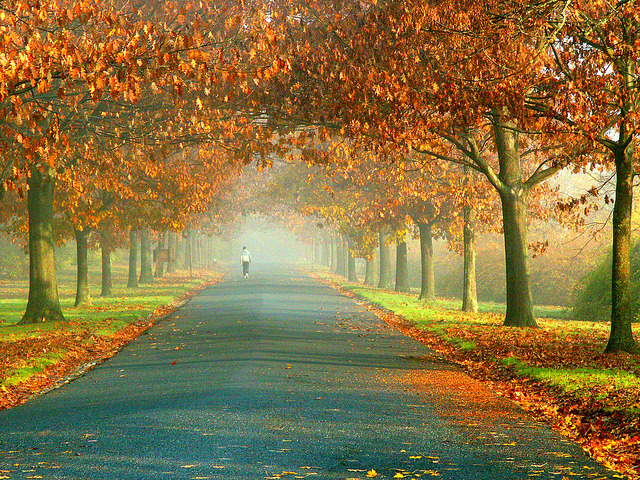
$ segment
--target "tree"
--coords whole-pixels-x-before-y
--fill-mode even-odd
[[[28,184],[30,189],[28,197],[29,219],[29,251],[38,253],[30,255],[29,296],[24,318],[35,319],[42,321],[58,321],[64,319],[59,300],[55,273],[54,242],[53,228],[51,220],[53,216],[53,196],[55,188],[55,182],[51,169],[47,168],[43,173],[38,169],[34,169],[29,177]]]
[[[529,108],[559,122],[566,129],[605,150],[610,155],[595,160],[606,168],[614,168],[616,175],[616,190],[613,217],[613,240],[611,330],[606,352],[640,353],[640,349],[634,340],[631,327],[633,316],[631,306],[631,218],[633,193],[634,161],[638,131],[638,117],[640,98],[636,80],[640,55],[640,6],[636,2],[595,0],[572,2],[566,5],[559,5],[547,19],[548,53],[555,74],[528,104]]]
[[[137,268],[138,260],[138,252],[140,247],[139,238],[139,234],[134,228],[130,228],[129,233],[129,262],[128,275],[127,288],[138,288],[139,284],[138,283]]]
[[[461,0],[454,2],[379,2],[372,4],[357,2],[310,2],[295,7],[305,13],[290,17],[290,80],[283,80],[276,93],[283,97],[287,115],[278,110],[276,101],[269,114],[285,121],[321,125],[324,136],[334,132],[375,148],[384,156],[393,150],[403,154],[414,150],[433,158],[458,162],[482,174],[501,197],[508,291],[505,326],[536,326],[532,305],[528,262],[527,205],[540,191],[538,187],[567,164],[581,157],[586,150],[568,135],[558,135],[557,129],[546,127],[555,123],[525,107],[530,95],[544,80],[549,67],[537,44],[541,31],[540,20],[548,10],[546,3],[491,0],[476,2]],[[450,155],[452,145],[465,155]],[[536,8],[537,18],[526,14]]]
[[[214,142],[227,148],[244,161],[269,148],[267,142],[256,143],[260,128],[249,120],[231,100],[240,93],[245,97],[251,93],[240,63],[252,59],[237,48],[243,29],[242,20],[252,22],[253,11],[231,2],[227,4],[188,4],[178,8],[173,4],[150,2],[108,2],[97,4],[75,1],[64,4],[46,3],[28,4],[17,0],[7,4],[0,25],[3,35],[0,44],[2,71],[0,78],[0,98],[3,147],[12,153],[3,158],[1,198],[8,189],[21,188],[17,183],[21,177],[28,179],[28,195],[39,196],[38,201],[31,202],[31,208],[39,208],[43,202],[53,202],[56,181],[67,168],[90,164],[101,165],[105,176],[111,171],[102,162],[105,153],[136,144],[173,146],[178,150],[183,144]],[[40,239],[35,239],[29,253],[40,272],[30,288],[55,285],[52,257],[44,251]],[[45,312],[58,311],[57,296],[46,292],[32,292],[33,305],[28,307],[22,322],[35,322],[46,318]],[[33,225],[32,230],[48,231],[50,219],[30,210],[34,219],[45,223],[41,226]],[[50,265],[43,269],[40,258]]]

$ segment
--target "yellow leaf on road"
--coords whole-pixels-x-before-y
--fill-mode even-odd
[[[370,478],[375,477],[378,475],[376,471],[373,469],[371,469],[371,470],[367,472],[366,477]]]

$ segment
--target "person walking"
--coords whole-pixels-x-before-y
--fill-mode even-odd
[[[241,264],[243,268],[243,274],[244,278],[248,278],[249,274],[249,267],[251,260],[251,255],[246,246],[243,246],[243,248],[241,254]]]

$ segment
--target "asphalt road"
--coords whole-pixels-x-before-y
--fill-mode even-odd
[[[532,422],[516,405],[498,397],[417,342],[391,330],[356,303],[296,270],[276,267],[253,271],[250,279],[241,278],[239,271],[230,273],[224,282],[209,288],[108,361],[68,385],[11,410],[0,411],[0,479],[266,479],[271,478],[352,479],[376,478],[509,479],[615,478],[611,472],[585,457],[582,451],[542,425]]]

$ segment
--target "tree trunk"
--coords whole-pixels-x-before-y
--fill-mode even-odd
[[[349,238],[347,245],[346,254],[347,252],[348,266],[348,280],[351,282],[359,282],[357,275],[356,270],[356,260],[351,250],[352,243]]]
[[[148,284],[153,283],[154,279],[152,265],[151,245],[150,232],[150,228],[146,227],[140,231],[141,255],[141,267],[139,283]]]
[[[420,299],[428,301],[435,301],[435,280],[434,267],[433,248],[432,231],[431,224],[423,222],[416,221],[419,229],[420,238],[421,260],[421,286]]]
[[[478,312],[478,306],[476,276],[476,261],[475,238],[475,213],[472,206],[463,206],[464,224],[464,230],[463,235],[464,249],[463,294],[462,311],[469,312]]]
[[[168,239],[169,259],[167,265],[166,274],[174,274],[177,269],[176,258],[177,236],[175,232],[168,232]]]
[[[205,269],[208,270],[211,264],[210,261],[211,255],[210,248],[211,246],[210,241],[210,237],[206,236],[205,236],[202,241],[203,241],[203,260]]]
[[[366,263],[365,278],[364,282],[366,286],[367,285],[371,286],[375,285],[376,265],[376,259],[374,254],[370,259],[366,259]]]
[[[640,353],[640,349],[634,340],[631,325],[632,320],[631,305],[631,290],[630,286],[631,276],[630,250],[631,236],[631,225],[633,190],[633,148],[629,147],[625,150],[615,151],[616,175],[616,196],[613,214],[613,236],[612,295],[611,330],[605,352],[609,353],[614,352]]]
[[[387,236],[381,229],[379,232],[379,248],[380,252],[379,257],[379,269],[378,288],[389,289],[391,286],[390,277],[391,279],[391,267],[389,246],[387,243]]]
[[[137,264],[138,262],[138,251],[139,245],[137,232],[132,228],[130,230],[130,237],[129,260],[128,278],[127,287],[130,288],[138,288]]]
[[[165,232],[160,235],[159,240],[157,245],[156,256],[156,268],[154,274],[154,278],[159,278],[163,277],[164,273],[164,261],[161,260],[161,254],[160,252],[166,248],[166,236],[167,232]]]
[[[329,269],[334,272],[337,270],[336,259],[336,250],[335,239],[333,238],[332,237],[329,243]]]
[[[522,181],[522,170],[519,149],[518,129],[510,122],[505,122],[497,113],[494,117],[494,134],[500,169],[499,178],[502,183],[498,189],[501,198],[505,249],[505,255],[507,303],[504,325],[520,327],[537,327],[533,311],[533,305],[531,291],[527,236],[526,211],[526,200],[528,192]]]
[[[533,312],[533,305],[530,284],[530,275],[527,236],[526,213],[526,197],[508,190],[501,193],[505,252],[507,306],[504,326],[529,327],[538,327]]]
[[[77,280],[76,297],[74,305],[77,307],[87,305],[91,303],[88,274],[88,243],[89,229],[85,229],[81,230],[76,228],[74,231],[76,243],[77,257]]]
[[[183,240],[183,250],[184,254],[183,259],[183,269],[189,269],[191,264],[191,260],[190,255],[191,255],[190,248],[190,231],[186,230],[188,231],[183,232],[182,236]]]
[[[175,266],[176,272],[184,263],[184,242],[181,233],[175,232]]]
[[[193,231],[189,230],[184,240],[185,242],[185,267],[190,271],[190,277],[194,276],[193,275],[193,255],[192,236],[192,232]]]
[[[407,246],[405,238],[397,244],[396,251],[396,268],[395,291],[404,292],[410,292],[408,273]]]
[[[335,273],[342,276],[346,276],[346,264],[345,266],[346,260],[344,254],[344,241],[342,237],[343,236],[339,236],[336,247],[337,252],[336,257],[336,269]]]
[[[55,183],[55,174],[51,168],[42,173],[37,167],[33,167],[28,182],[29,246],[29,286],[28,303],[20,324],[30,324],[48,321],[61,321],[65,318],[60,307],[56,277],[53,228],[52,224]]]
[[[348,239],[344,236],[342,236],[341,243],[342,268],[341,275],[346,278],[348,277],[349,258],[350,256],[349,252]]]
[[[111,258],[111,254],[109,250],[103,246],[102,249],[102,258],[101,295],[103,297],[110,296],[112,293],[112,279]]]
[[[196,254],[195,261],[197,265],[202,266],[202,237],[201,235],[198,231],[195,236],[196,241],[195,244],[196,244],[196,248],[195,252]]]

